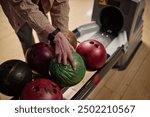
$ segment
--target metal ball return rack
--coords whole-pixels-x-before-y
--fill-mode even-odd
[[[96,71],[87,71],[83,81],[76,85],[71,87],[62,89],[64,98],[68,100],[77,100],[86,99],[86,98],[92,91],[96,86],[104,77],[110,69],[115,68],[119,68],[117,69],[122,70],[126,68],[130,62],[134,54],[141,43],[143,24],[142,16],[144,11],[145,4],[145,0],[106,0],[102,3],[101,4],[99,0],[94,0],[94,5],[93,9],[92,20],[89,24],[85,24],[76,28],[76,29],[72,31],[74,32],[79,42],[81,42],[88,39],[95,39],[101,42],[105,47],[108,56],[106,62],[103,67],[99,69]]]

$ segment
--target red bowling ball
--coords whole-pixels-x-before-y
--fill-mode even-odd
[[[76,49],[76,50],[81,56],[85,62],[86,68],[87,70],[92,71],[100,68],[104,65],[107,58],[107,54],[105,49],[104,47],[99,41],[91,39],[87,39],[89,40],[86,40],[80,43]]]
[[[32,47],[27,50],[26,55],[26,60],[28,64],[29,64],[32,69],[41,74],[47,76],[48,74],[48,69],[49,63],[52,59],[53,58],[55,53],[54,52],[54,47],[52,46],[48,43],[40,42],[41,43],[37,43],[33,45],[32,46]]]
[[[38,78],[40,79],[37,79],[26,84],[26,85],[22,91],[20,96],[20,100],[62,100],[63,98],[61,91],[58,85],[52,81],[48,79],[42,78]]]

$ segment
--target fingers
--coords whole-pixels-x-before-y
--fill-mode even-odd
[[[73,69],[76,70],[76,65],[74,60],[72,56],[72,52],[71,55],[68,56],[68,57]]]
[[[60,63],[61,63],[62,58],[62,54],[60,49],[56,43],[55,50],[55,54],[57,58],[59,64]]]
[[[55,50],[55,54],[57,58],[58,62],[58,63],[62,63],[62,61],[65,66],[67,63],[67,52],[63,50],[63,49],[62,45],[59,45],[59,47],[56,43]],[[67,49],[67,51],[68,51],[68,50]]]
[[[72,55],[72,52],[75,51],[75,50],[71,44],[70,44],[66,38],[61,35],[60,36],[59,38],[59,34],[55,40],[55,53],[58,58],[58,63],[62,63],[62,61],[64,65],[67,65],[67,61],[68,59],[71,64],[73,69],[75,70],[76,69],[76,65]]]
[[[57,55],[58,59],[58,63],[61,63],[62,58],[62,54],[59,54]]]
[[[62,61],[64,65],[67,65],[67,61],[68,59],[71,64],[73,69],[75,70],[76,69],[76,65],[73,58],[72,53],[72,51],[68,52],[68,54],[65,52],[61,51],[61,49],[57,48],[55,49],[57,49],[56,54],[58,61],[58,63],[62,63]]]
[[[74,70],[76,67],[74,60],[72,56],[72,52],[70,52],[72,51],[68,52],[68,56],[67,57],[67,53],[62,51],[61,50],[57,48],[56,54],[58,61],[58,63],[62,63],[62,61],[64,65],[67,65],[67,60],[69,60]]]
[[[63,57],[63,64],[66,65],[67,65],[67,57],[66,53]]]
[[[75,51],[74,47],[70,44],[70,47],[73,52],[75,52]]]

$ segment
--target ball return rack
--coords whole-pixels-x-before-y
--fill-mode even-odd
[[[128,43],[127,38],[126,31],[120,32],[118,36],[117,37],[113,39],[108,35],[102,34],[104,33],[99,32],[99,24],[98,26],[95,22],[91,22],[93,23],[86,24],[79,27],[73,31],[76,35],[77,39],[79,43],[87,39],[93,39],[97,40],[103,44],[106,50],[108,56],[106,62],[103,67],[99,69],[96,71],[87,71],[85,76],[83,80],[78,84],[74,86],[67,88],[65,88],[61,91],[63,91],[63,97],[66,99],[77,100],[86,99],[86,98],[96,86],[104,77],[106,74],[118,61],[127,51],[128,47]],[[96,78],[96,83],[95,81]]]
[[[141,42],[143,27],[143,21],[142,17],[144,12],[145,4],[145,0],[104,0],[103,2],[99,0],[94,0],[92,19],[90,23],[82,25],[78,27],[74,30],[73,31],[79,43],[85,40],[90,39],[94,39],[100,41],[104,46],[106,50],[108,56],[106,61],[102,68],[99,69],[95,71],[87,71],[83,80],[78,84],[74,86],[62,89],[64,99],[69,100],[82,100],[87,98],[87,97],[104,77],[108,72],[109,70],[113,68],[117,68],[118,70],[122,70],[126,69],[140,45],[142,41]]]

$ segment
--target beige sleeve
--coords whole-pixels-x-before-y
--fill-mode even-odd
[[[41,31],[45,30],[45,26],[46,28],[49,24],[50,26],[50,23],[44,14],[39,10],[37,5],[35,4],[30,0],[9,0],[14,7],[16,13],[26,21],[37,33],[43,32]]]
[[[52,25],[56,28],[57,27],[61,29],[61,30],[64,34],[68,32],[69,15],[69,9],[70,11],[69,2],[68,0],[54,0],[54,2],[50,12],[52,21]]]

